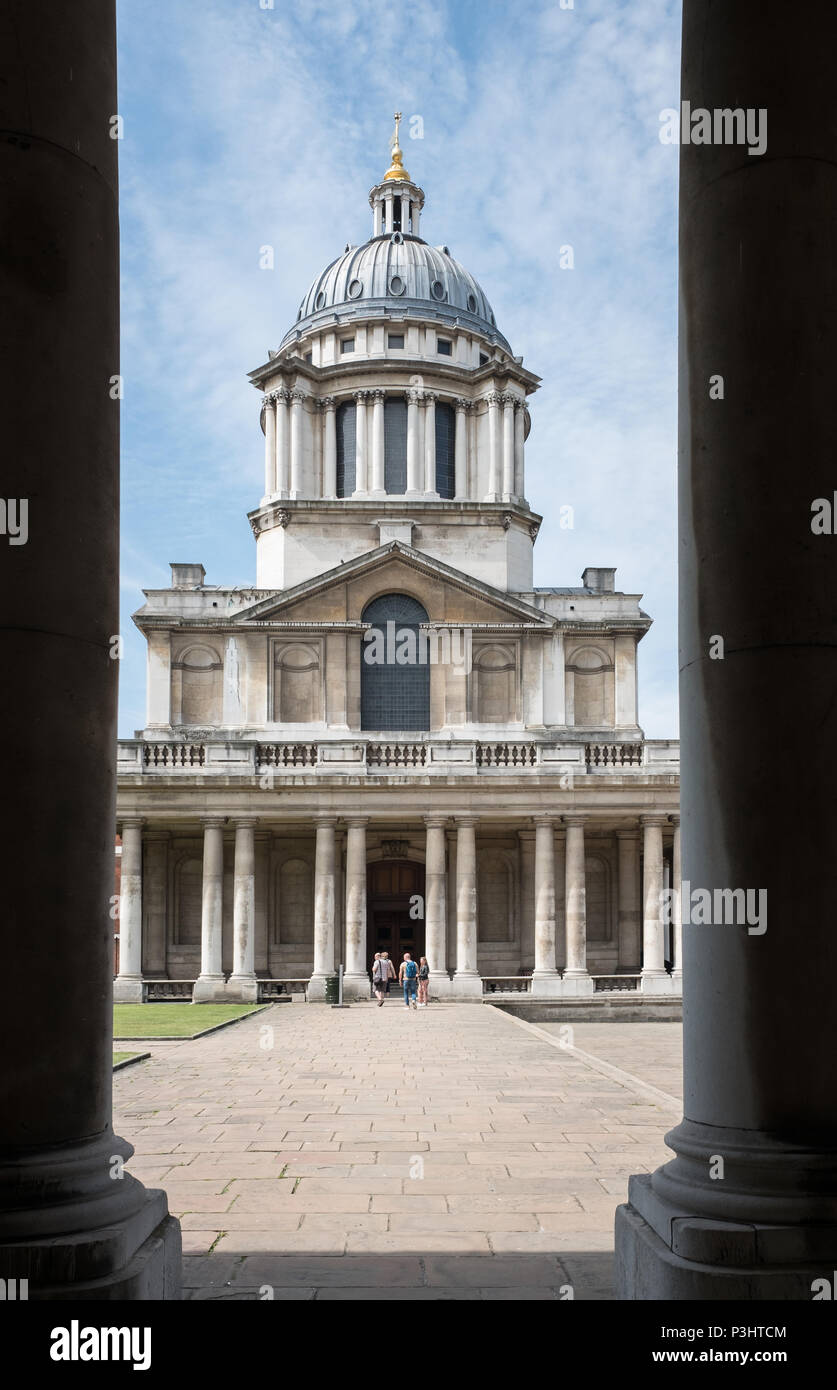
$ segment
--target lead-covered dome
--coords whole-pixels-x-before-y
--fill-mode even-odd
[[[387,313],[426,318],[430,310],[434,318],[457,320],[509,348],[497,330],[493,310],[478,282],[450,253],[447,247],[432,247],[420,238],[397,231],[375,237],[361,246],[349,247],[314,279],[300,305],[295,326],[285,337],[283,344],[317,325],[334,321],[335,312],[341,320]]]

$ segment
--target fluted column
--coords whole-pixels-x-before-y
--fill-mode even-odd
[[[284,388],[273,393],[276,413],[275,436],[276,442],[275,481],[275,490],[280,498],[287,498],[290,490],[290,433],[289,410],[290,393]]]
[[[290,393],[291,405],[290,442],[290,497],[299,497],[303,489],[302,473],[303,465],[303,404],[305,400],[305,393],[301,390],[295,389]]]
[[[643,948],[642,989],[653,993],[659,984],[669,982],[664,959],[663,901],[663,860],[662,827],[666,820],[664,816],[650,815],[640,818],[643,829]]]
[[[504,499],[510,499],[514,492],[514,417],[516,398],[512,393],[504,393],[502,397],[503,411],[503,438],[502,491]]]
[[[517,399],[515,410],[514,435],[514,495],[521,499],[525,498],[525,467],[524,463],[525,405],[523,400]]]
[[[669,818],[673,826],[672,874],[670,914],[672,925],[672,979],[676,985],[682,986],[682,925],[681,882],[682,881],[680,815],[673,815]]]
[[[309,999],[322,1000],[325,996],[325,978],[335,972],[336,847],[335,842],[336,817],[324,817],[317,822],[316,833],[314,903],[314,969],[309,986]]]
[[[346,851],[345,898],[346,961],[344,981],[344,997],[369,1000],[370,996],[370,981],[367,962],[367,890],[366,834],[367,818],[353,818],[348,821]]]
[[[366,496],[368,492],[369,479],[368,437],[367,424],[368,419],[367,404],[369,392],[365,390],[360,390],[353,393],[356,405],[355,482],[354,496]]]
[[[424,486],[425,493],[429,496],[438,497],[438,493],[436,485],[436,436],[435,407],[438,393],[425,391],[424,446],[424,469],[425,473]]]
[[[593,983],[587,970],[586,948],[587,942],[586,903],[586,869],[584,836],[585,818],[581,816],[569,816],[564,818],[566,827],[566,885],[565,889],[566,945],[566,965],[562,978],[562,993],[579,994],[593,993]]]
[[[335,397],[326,395],[321,401],[323,416],[323,497],[328,498],[335,498],[337,494],[337,458]]]
[[[192,1000],[196,1003],[227,1000],[222,961],[223,888],[223,820],[218,817],[204,821],[201,935],[201,973],[194,986]]]
[[[419,454],[419,405],[421,398],[421,392],[411,389],[407,394],[407,495],[418,495],[422,489],[421,462]]]
[[[537,816],[535,820],[535,890],[535,965],[532,978],[533,994],[560,994],[560,982],[556,964],[556,917],[554,819],[548,816]]]
[[[641,922],[639,860],[639,833],[637,829],[621,829],[616,831],[618,850],[618,897],[617,928],[619,969],[625,973],[639,972],[641,966],[642,943]]]
[[[457,995],[478,996],[482,991],[482,982],[477,970],[477,903],[475,817],[457,817],[456,909],[457,913],[457,961],[452,992]]]
[[[114,983],[114,1003],[142,1003],[142,819],[123,821],[120,882],[119,921],[119,973]]]
[[[470,408],[470,402],[463,398],[457,398],[455,405],[455,498],[460,501],[468,496],[468,412]]]
[[[450,990],[450,980],[446,966],[447,948],[447,888],[446,865],[446,817],[425,817],[426,832],[425,881],[425,910],[426,944],[425,951],[430,969],[431,994],[448,994]]]
[[[500,405],[502,397],[499,392],[493,391],[488,396],[489,454],[489,474],[488,491],[485,501],[498,501],[500,496],[501,472],[501,438]]]
[[[236,819],[235,836],[233,933],[233,971],[227,986],[227,997],[242,1002],[256,1002],[258,989],[255,973],[255,826],[257,817]]]
[[[384,410],[385,392],[379,388],[371,391],[372,403],[371,485],[372,495],[386,496],[385,481],[385,445]]]
[[[276,404],[275,395],[271,393],[265,396],[263,400],[264,415],[265,449],[265,477],[264,488],[265,496],[272,496],[276,489]]]

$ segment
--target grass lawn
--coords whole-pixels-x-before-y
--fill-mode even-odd
[[[114,1065],[127,1059],[141,1055],[141,1054],[135,1052],[121,1051],[113,1051],[113,1061]]]
[[[225,1022],[243,1017],[264,1007],[259,1005],[168,1003],[151,1003],[147,1004],[114,1004],[114,1038],[192,1037],[205,1030]]]

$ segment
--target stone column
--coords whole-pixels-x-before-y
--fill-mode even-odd
[[[650,815],[640,818],[643,829],[643,958],[641,987],[644,992],[659,993],[661,985],[666,986],[670,983],[664,960],[663,901],[663,861],[662,828],[666,821],[664,816]]]
[[[501,443],[500,404],[502,398],[500,392],[492,391],[488,396],[489,454],[489,481],[486,501],[497,501],[500,497],[501,473]]]
[[[638,973],[641,969],[641,958],[642,954],[639,869],[639,836],[637,830],[621,829],[616,831],[618,850],[618,900],[617,925],[619,970],[625,973]]]
[[[314,906],[314,969],[309,985],[309,999],[324,1000],[326,976],[333,974],[335,970],[335,916],[336,896],[335,887],[336,873],[335,832],[336,818],[324,817],[318,821],[316,831]]]
[[[426,495],[433,497],[439,497],[436,485],[436,445],[435,406],[438,393],[425,391],[424,395],[425,403],[424,436],[424,467],[425,471],[424,488]]]
[[[265,446],[265,484],[264,488],[265,496],[272,496],[276,489],[276,404],[275,395],[271,393],[266,395],[263,399]]]
[[[114,1003],[141,1003],[143,998],[142,971],[142,819],[123,821],[119,913],[119,973],[113,985]]]
[[[548,816],[536,816],[535,821],[535,965],[532,978],[532,993],[540,995],[556,995],[560,993],[560,979],[556,966],[556,929],[554,823],[553,818]]]
[[[303,404],[305,400],[305,393],[299,389],[295,389],[290,392],[291,405],[290,438],[290,494],[292,498],[301,496],[303,488],[302,474],[303,460],[303,442],[302,438],[303,424]]]
[[[422,490],[421,463],[419,453],[419,420],[418,416],[421,393],[415,390],[409,390],[407,394],[408,409],[407,416],[407,495],[419,495]]]
[[[385,479],[385,446],[384,411],[385,391],[376,389],[371,392],[373,405],[372,410],[371,491],[374,496],[386,496]]]
[[[145,867],[143,889],[143,972],[145,976],[165,977],[167,972],[167,879],[169,831],[157,829],[146,829],[143,839]]]
[[[679,610],[683,919],[684,1119],[665,1139],[676,1157],[653,1173],[630,1180],[629,1204],[617,1212],[617,1289],[628,1299],[761,1301],[832,1299],[837,1253],[837,1129],[833,1060],[837,1054],[834,797],[837,768],[837,650],[835,643],[834,439],[837,432],[837,287],[833,268],[837,189],[831,114],[837,9],[813,6],[804,25],[786,25],[780,3],[720,5],[684,0],[681,91],[695,113],[753,104],[749,151],[739,143],[683,144],[680,153],[680,285]]]
[[[289,410],[290,394],[287,389],[280,389],[274,393],[276,420],[276,437],[275,492],[281,498],[287,498],[290,491],[290,433]]]
[[[502,491],[504,499],[510,499],[514,492],[514,416],[516,397],[511,393],[505,393],[501,396],[503,407],[503,474]]]
[[[356,452],[355,485],[354,496],[365,496],[368,491],[367,422],[367,400],[369,393],[364,390],[354,392],[356,404]]]
[[[201,972],[193,987],[193,1003],[221,1002],[227,999],[222,960],[223,884],[223,818],[215,818],[204,821],[201,934]]]
[[[669,817],[673,827],[672,876],[670,909],[672,925],[672,942],[673,946],[672,979],[676,986],[682,989],[682,946],[681,865],[681,840],[679,815],[673,815]]]
[[[470,407],[470,402],[463,398],[457,398],[455,406],[455,500],[462,500],[468,497],[468,441],[467,437],[468,411]]]
[[[12,0],[3,7],[0,71],[5,137],[0,144],[0,176],[4,213],[0,358],[3,386],[3,494],[16,525],[24,523],[24,499],[28,499],[28,537],[0,543],[0,610],[5,678],[0,684],[4,804],[3,961],[6,986],[0,1023],[0,1055],[4,1060],[0,1170],[0,1279],[29,1279],[29,1298],[63,1302],[158,1300],[177,1297],[180,1277],[179,1227],[167,1215],[165,1193],[148,1190],[119,1165],[134,1149],[111,1131],[113,928],[109,908],[114,889],[118,661],[112,659],[112,639],[118,632],[119,409],[118,140],[111,139],[117,105],[115,7],[112,0],[63,7]]]
[[[147,633],[147,657],[146,728],[169,728],[172,722],[171,697],[172,682],[170,633],[165,630],[152,630]]]
[[[426,956],[430,967],[430,996],[450,994],[450,980],[446,966],[447,908],[446,856],[445,845],[446,817],[426,816],[425,821],[426,828],[425,895]]]
[[[327,498],[335,498],[337,494],[337,459],[335,399],[332,395],[322,398],[321,404],[323,412],[323,496]]]
[[[475,817],[456,817],[457,837],[456,899],[457,921],[457,961],[452,991],[457,996],[482,996],[482,982],[477,970],[477,906]]]
[[[244,1003],[256,1002],[258,990],[255,969],[255,827],[257,817],[236,819],[235,831],[233,934],[233,970],[228,983],[226,997]]]
[[[525,466],[524,462],[525,410],[524,401],[517,399],[515,411],[514,440],[514,494],[522,500],[525,496]]]
[[[587,970],[586,951],[586,872],[584,834],[585,818],[581,816],[566,816],[564,820],[566,827],[566,878],[565,901],[566,941],[566,964],[562,978],[562,994],[593,994],[593,982]]]
[[[554,838],[555,844],[556,920],[556,966],[562,974],[566,964],[566,907],[565,902],[566,880],[566,832],[561,829],[556,831]]]
[[[370,980],[367,961],[367,880],[366,835],[367,818],[353,818],[348,821],[346,853],[345,898],[346,964],[344,979],[344,998],[366,1000],[370,999]]]

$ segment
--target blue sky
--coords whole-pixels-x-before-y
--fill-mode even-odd
[[[261,499],[264,466],[258,395],[245,377],[280,342],[311,279],[344,248],[372,234],[367,194],[388,166],[393,110],[401,110],[405,166],[427,194],[421,232],[431,244],[445,244],[482,284],[504,335],[544,383],[530,403],[533,425],[527,448],[527,497],[545,519],[535,550],[535,584],[577,585],[585,565],[616,565],[618,587],[640,594],[655,624],[640,646],[640,721],[650,737],[676,736],[676,216],[678,147],[659,143],[660,111],[679,102],[679,4],[676,0],[578,0],[567,10],[556,0],[273,0],[135,0],[118,0],[122,273],[122,529],[120,734],[127,737],[144,724],[145,643],[130,620],[146,588],[168,586],[171,561],[201,561],[211,583],[248,584],[255,580],[255,546],[245,514]],[[559,528],[559,507],[573,506],[574,529]],[[560,246],[573,246],[574,268],[559,268]],[[259,251],[274,247],[274,270],[259,269]],[[410,116],[422,117],[423,139],[409,139]]]

